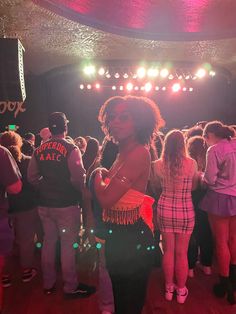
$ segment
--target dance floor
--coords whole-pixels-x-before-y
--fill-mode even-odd
[[[100,314],[98,307],[97,293],[85,299],[65,299],[62,290],[62,282],[60,274],[60,268],[58,263],[58,274],[57,290],[54,295],[44,296],[42,289],[42,280],[40,268],[40,251],[36,255],[36,265],[39,270],[39,274],[29,283],[22,283],[21,281],[17,257],[11,257],[9,264],[9,268],[13,278],[12,286],[4,289],[4,307],[3,314]],[[226,299],[216,299],[211,292],[213,283],[217,280],[217,276],[214,272],[211,276],[205,276],[199,268],[196,268],[195,277],[188,279],[189,296],[184,305],[177,304],[176,300],[169,302],[164,299],[163,294],[163,274],[160,268],[154,268],[150,278],[145,307],[142,314],[236,314],[236,305],[232,306],[227,304]],[[95,269],[92,254],[83,254],[78,261],[79,276],[81,281],[90,284],[97,285],[97,270]]]

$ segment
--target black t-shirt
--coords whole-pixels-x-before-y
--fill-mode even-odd
[[[15,183],[22,178],[18,167],[14,159],[9,151],[4,147],[0,146],[0,216],[2,216],[4,211],[2,211],[2,209],[6,210],[8,208],[8,204],[5,191],[6,187]]]
[[[20,170],[22,177],[22,183],[23,183],[21,192],[15,195],[9,195],[9,213],[13,213],[31,210],[31,209],[35,208],[38,204],[37,205],[38,196],[33,186],[29,184],[28,180],[27,179],[27,170],[31,157],[22,154],[22,156],[21,160],[17,162],[17,164]]]

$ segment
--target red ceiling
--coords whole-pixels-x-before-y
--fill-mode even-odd
[[[36,3],[72,20],[109,32],[132,37],[160,40],[171,40],[175,41],[182,40],[195,40],[216,39],[236,37],[236,0],[72,0],[32,0]]]

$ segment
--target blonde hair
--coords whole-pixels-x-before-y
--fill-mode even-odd
[[[179,130],[175,129],[167,133],[167,134],[164,140],[163,150],[162,151],[161,158],[163,162],[164,168],[164,172],[165,170],[168,176],[169,177],[174,177],[178,176],[183,168],[183,160],[187,157],[187,153],[185,141],[183,133]]]

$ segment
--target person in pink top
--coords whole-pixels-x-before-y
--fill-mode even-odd
[[[184,137],[180,130],[172,130],[165,136],[164,145],[161,158],[156,161],[154,165],[154,170],[156,177],[156,182],[161,186],[162,192],[157,204],[157,219],[162,236],[164,253],[162,262],[165,279],[165,296],[166,300],[171,301],[176,290],[178,303],[184,303],[188,295],[188,289],[185,287],[188,273],[188,263],[187,254],[190,237],[195,223],[195,216],[191,194],[192,189],[196,186],[198,179],[197,165],[195,161],[187,155]],[[174,281],[175,277],[176,283]]]
[[[152,227],[152,204],[154,200],[145,194],[149,177],[151,161],[149,149],[149,144],[154,135],[163,124],[159,110],[156,104],[150,99],[143,97],[128,96],[122,97],[117,96],[107,100],[100,109],[99,118],[105,135],[111,138],[118,144],[119,152],[115,161],[109,170],[102,168],[97,170],[94,179],[94,189],[98,203],[102,209],[102,217],[107,229],[105,245],[106,264],[112,283],[116,314],[141,314],[145,299],[148,279],[152,264],[152,253],[155,248],[153,240]]]

